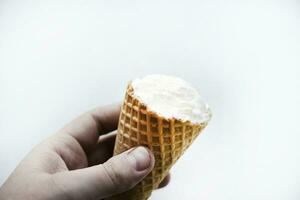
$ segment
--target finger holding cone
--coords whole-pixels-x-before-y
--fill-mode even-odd
[[[209,117],[206,120],[199,123],[195,123],[188,120],[180,120],[182,119],[164,117],[151,110],[151,109],[134,94],[134,89],[131,82],[129,83],[122,106],[119,120],[118,131],[115,144],[114,155],[119,154],[135,146],[146,146],[152,151],[155,159],[155,164],[153,170],[139,183],[130,190],[115,196],[107,198],[111,200],[115,199],[130,200],[145,200],[149,198],[153,190],[157,189],[162,180],[166,177],[170,169],[206,126],[211,116],[210,110],[208,110]]]

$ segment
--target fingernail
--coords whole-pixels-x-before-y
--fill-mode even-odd
[[[151,165],[151,157],[148,150],[144,147],[137,147],[128,153],[129,156],[133,166],[134,166],[137,171],[142,171],[150,167]]]

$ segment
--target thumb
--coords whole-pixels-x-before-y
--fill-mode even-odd
[[[154,158],[152,153],[145,147],[136,147],[111,158],[106,163],[82,169],[57,173],[52,176],[53,181],[59,190],[58,192],[62,192],[62,195],[72,199],[97,199],[102,198],[116,194],[130,189],[143,179],[153,168],[154,164]]]

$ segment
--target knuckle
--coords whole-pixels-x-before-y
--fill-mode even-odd
[[[114,164],[110,162],[104,163],[106,164],[101,165],[106,176],[111,185],[112,191],[110,192],[114,193],[118,193],[124,191],[124,187],[125,183],[124,182],[124,178],[122,174],[119,170],[116,170]]]
[[[111,184],[114,191],[111,192],[118,193],[123,192],[134,187],[136,184],[136,178],[135,173],[131,168],[126,165],[114,162],[113,160],[109,160],[109,161],[102,165],[104,172],[109,180]],[[128,163],[124,160],[123,164],[124,163]],[[122,159],[127,159],[125,158],[120,158]]]

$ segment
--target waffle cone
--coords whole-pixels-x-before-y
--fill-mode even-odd
[[[206,126],[207,122],[196,124],[187,121],[183,121],[172,118],[172,119],[164,118],[153,112],[148,110],[146,105],[133,95],[133,89],[130,83],[127,88],[125,98],[121,110],[117,134],[114,151],[114,155],[119,154],[133,147],[141,145],[149,148],[153,152],[155,160],[155,165],[152,171],[143,180],[130,190],[115,196],[107,198],[111,200],[145,200],[149,198],[153,190],[156,189],[168,173],[170,169],[179,158]]]

